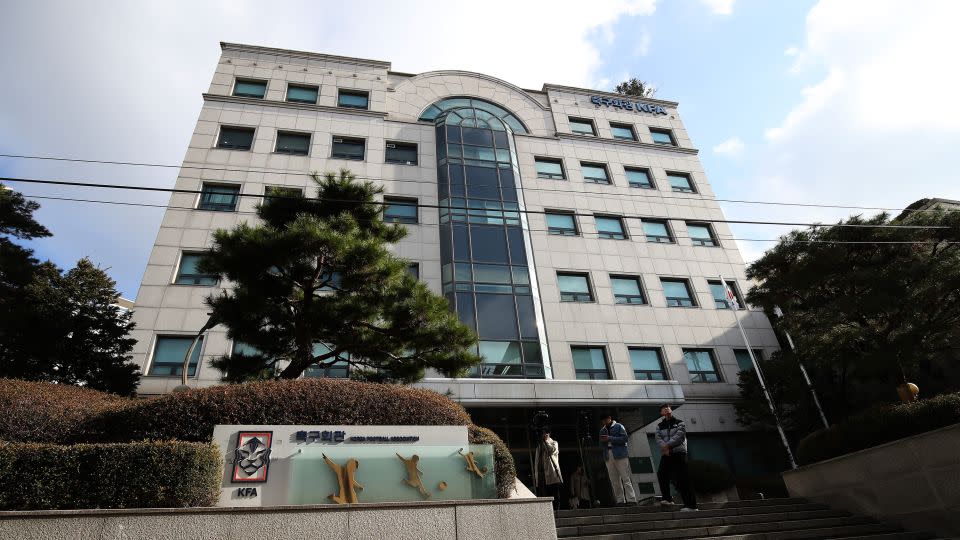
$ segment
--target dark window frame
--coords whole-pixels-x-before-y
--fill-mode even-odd
[[[704,222],[697,222],[689,221],[685,223],[688,229],[688,235],[690,238],[692,245],[703,247],[720,247],[720,243],[717,238],[712,226],[708,223]],[[689,227],[692,226],[702,227],[706,229],[709,236],[709,244],[706,243],[707,240],[699,237],[695,237],[689,234]]]
[[[274,153],[296,156],[309,156],[312,142],[312,133],[286,130],[277,130],[277,134],[274,145]],[[289,136],[306,137],[307,143],[307,148],[304,152],[289,150],[284,150],[279,148],[280,136],[282,135]]]
[[[639,275],[623,274],[610,274],[609,277],[611,285],[611,292],[614,298],[615,305],[648,305],[647,295],[644,289],[642,281]],[[614,291],[613,282],[614,279],[635,281],[640,295],[626,295],[618,294]],[[627,301],[619,301],[624,298]]]
[[[597,133],[596,126],[595,122],[591,119],[579,117],[568,116],[568,123],[570,126],[571,133],[584,136],[588,136],[597,137]],[[573,122],[587,124],[591,127],[591,133],[587,133],[580,131],[575,131],[573,128]]]
[[[612,380],[613,376],[610,367],[610,358],[608,354],[607,347],[602,345],[571,345],[571,359],[575,372],[575,378],[579,380]],[[584,350],[599,349],[603,357],[605,366],[603,370],[595,369],[582,370],[577,368],[573,358],[574,351],[579,349]],[[590,375],[584,379],[578,377],[579,374]],[[592,375],[600,375],[602,370],[603,377],[595,377]]]
[[[243,77],[236,77],[231,97],[242,97],[254,99],[265,99],[269,86],[269,80]],[[240,83],[252,84],[250,83],[263,83],[263,95],[255,95],[242,93],[238,93],[237,88]]]
[[[384,221],[390,223],[415,224],[419,224],[419,212],[418,199],[409,197],[385,196],[383,200],[384,203],[382,212]],[[415,216],[412,218],[408,216],[387,216],[387,209],[392,206],[402,206],[415,208]]]
[[[645,223],[649,223],[662,224],[667,232],[667,236],[657,235],[649,235],[644,228],[644,235],[648,242],[654,243],[671,244],[676,243],[675,236],[672,231],[668,220],[654,219],[641,219],[641,224],[642,228]]]
[[[294,83],[292,82],[287,84],[287,90],[285,94],[285,101],[293,103],[317,104],[319,97],[320,88],[319,85],[312,85],[300,83]],[[297,88],[307,90],[314,90],[317,94],[313,101],[310,101],[302,99],[291,99],[290,94],[290,88]]]
[[[419,147],[418,143],[405,141],[386,140],[385,142],[384,155],[384,162],[390,164],[415,166],[419,165]],[[412,162],[408,160],[392,159],[390,157],[390,150],[397,150],[397,144],[408,149],[412,148],[415,158]],[[389,147],[393,144],[393,148]]]
[[[562,158],[558,158],[534,156],[534,161],[536,177],[540,179],[561,180],[566,180],[567,178],[564,162]],[[538,161],[543,162],[555,163],[560,165],[561,172],[559,178],[552,174],[541,173],[536,167]]]
[[[667,182],[670,186],[672,191],[682,193],[689,193],[694,194],[698,193],[696,186],[690,173],[674,171],[666,171]],[[673,185],[670,181],[670,176],[682,177],[686,179],[689,186],[689,188],[679,188]]]
[[[681,349],[685,367],[687,367],[691,383],[699,384],[704,383],[723,383],[724,379],[719,365],[714,350],[710,348],[705,348],[694,347],[690,348],[683,348]],[[687,352],[707,352],[712,366],[712,371],[703,371],[705,370],[692,371],[687,362]],[[710,374],[714,375],[717,380],[708,380]]]
[[[219,149],[238,151],[251,151],[256,138],[256,128],[249,126],[221,125],[218,130],[214,148]],[[249,146],[244,147],[232,145],[224,145],[222,138],[223,136],[224,129],[228,130],[248,132],[251,136]]]
[[[591,303],[596,302],[596,296],[594,292],[594,288],[591,281],[589,272],[565,271],[557,271],[557,287],[560,294],[560,302],[565,303]],[[585,280],[587,288],[587,293],[571,292],[564,292],[560,286],[560,276],[575,277],[581,277]]]
[[[370,110],[370,91],[351,89],[338,88],[337,101],[337,107],[360,110]],[[341,103],[341,96],[346,95],[356,97],[366,97],[366,105],[361,107],[362,106]]]
[[[585,183],[588,183],[602,185],[612,185],[612,180],[609,168],[606,163],[593,162],[587,161],[580,161],[581,175]],[[583,170],[585,166],[603,169],[605,178],[602,181],[594,178],[589,178],[585,175]]]
[[[164,362],[160,365],[165,367],[169,373],[154,373],[157,366],[157,350],[162,339],[172,339],[188,341],[192,343],[196,336],[191,334],[160,333],[155,335],[150,354],[149,368],[146,373],[145,377],[182,377],[183,358],[181,357],[178,362]],[[188,378],[196,377],[202,363],[203,355],[203,350],[206,340],[201,336],[188,364]],[[195,354],[197,358],[196,364],[192,361]]]
[[[671,380],[661,347],[637,345],[628,345],[628,356],[630,359],[631,367],[635,380]],[[632,351],[655,351],[660,368],[658,371],[643,369],[637,369],[633,364]],[[637,373],[642,373],[646,375],[653,373],[660,373],[663,378],[649,377],[651,376],[639,377]]]
[[[617,220],[620,225],[621,233],[618,234],[602,231],[597,227],[598,238],[604,239],[621,240],[629,240],[630,236],[627,231],[626,224],[622,216],[603,214],[594,214],[595,224],[597,218],[612,219]]]
[[[749,358],[748,348],[744,347],[733,347],[732,350],[739,371],[753,371],[752,360],[749,368],[743,368],[740,363],[740,361],[737,357],[738,352],[748,353],[747,361]],[[759,348],[754,347],[752,349],[758,363],[764,362],[764,350]]]
[[[713,293],[713,285],[723,285],[722,281],[718,279],[711,279],[707,281],[715,306],[716,309],[721,310],[731,309],[726,305],[726,299],[725,288],[723,299],[718,299]],[[724,280],[726,284],[733,292],[738,304],[740,310],[746,310],[747,308],[735,280]],[[721,307],[721,301],[723,304]]]
[[[174,278],[173,285],[188,286],[199,286],[214,287],[218,285],[220,280],[219,275],[198,273],[196,274],[183,274],[183,265],[185,257],[202,256],[206,253],[195,251],[182,251],[178,262]],[[180,282],[181,280],[193,280],[193,283]]]
[[[236,212],[239,205],[240,196],[242,191],[242,185],[238,183],[216,182],[203,182],[201,185],[201,193],[199,194],[196,209],[204,211]],[[226,208],[225,204],[205,202],[203,197],[207,194],[206,189],[208,187],[223,187],[236,188],[236,193],[233,194],[234,200],[231,208]],[[224,195],[224,193],[219,194]]]
[[[649,168],[632,166],[624,166],[624,173],[628,183],[628,186],[632,188],[647,189],[656,189],[656,184],[653,178],[653,174]],[[629,175],[630,171],[637,172],[641,172],[645,174],[648,180],[648,185],[641,184],[631,181]]]
[[[661,287],[668,307],[683,307],[692,308],[699,307],[697,303],[696,295],[691,286],[690,280],[687,278],[660,277]],[[665,288],[663,286],[664,283],[681,283],[685,286],[688,298],[676,297],[671,297],[667,296]]]
[[[671,146],[676,147],[678,146],[677,141],[674,135],[672,130],[668,128],[655,128],[651,127],[649,130],[651,134],[651,137],[655,144],[665,146]],[[658,142],[654,137],[655,133],[663,135],[667,135],[670,139],[671,143],[662,142]]]
[[[573,211],[557,210],[544,210],[545,219],[545,223],[547,227],[547,233],[551,235],[566,236],[580,236],[580,228],[577,222],[576,215]],[[547,222],[546,217],[551,215],[561,215],[570,217],[573,223],[573,230],[551,227]]]
[[[611,135],[614,139],[619,140],[626,140],[635,142],[639,141],[637,132],[634,125],[632,124],[617,122],[611,122],[609,123],[611,130]],[[626,129],[630,131],[631,135],[629,138],[621,137],[614,135],[614,128],[621,129]]]
[[[420,279],[420,262],[409,262],[405,270],[410,276],[419,281]]]
[[[366,139],[364,138],[345,136],[341,136],[333,135],[331,141],[331,159],[340,159],[354,161],[366,161]],[[362,143],[363,149],[362,155],[359,158],[349,154],[337,154],[336,149],[336,144],[346,144],[348,141],[352,143]]]

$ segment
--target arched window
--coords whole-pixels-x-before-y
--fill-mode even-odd
[[[418,120],[427,121],[433,121],[441,114],[452,109],[459,109],[455,112],[460,118],[448,117],[446,121],[447,125],[461,125],[473,127],[485,127],[496,130],[503,130],[503,127],[497,127],[500,123],[496,119],[509,126],[514,133],[526,134],[528,131],[522,122],[512,113],[500,106],[482,99],[467,97],[451,97],[439,101],[429,106],[420,116]]]

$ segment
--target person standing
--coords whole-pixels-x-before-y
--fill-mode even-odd
[[[660,465],[657,475],[662,496],[661,505],[673,505],[670,487],[671,480],[675,483],[684,503],[684,507],[681,511],[697,511],[697,506],[694,494],[690,484],[687,465],[687,446],[684,422],[672,415],[672,407],[668,404],[663,404],[660,409],[662,420],[657,426],[655,440],[660,448],[661,454]]]
[[[599,437],[605,463],[616,500],[616,506],[624,506],[629,502],[634,504],[638,502],[632,482],[628,454],[628,434],[626,428],[621,424],[613,420],[611,413],[606,415],[601,418],[602,424]]]
[[[559,444],[551,438],[549,431],[543,430],[535,456],[534,469],[534,482],[539,494],[553,497],[554,512],[558,510],[562,489],[562,477],[559,466]]]

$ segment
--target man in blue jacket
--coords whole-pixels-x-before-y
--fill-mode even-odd
[[[632,483],[630,467],[628,457],[628,434],[626,428],[621,424],[613,420],[611,413],[601,417],[602,425],[599,437],[604,459],[616,501],[617,506],[623,506],[629,503],[637,504],[637,497]]]

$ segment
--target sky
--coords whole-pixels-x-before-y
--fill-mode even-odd
[[[953,26],[960,16],[960,2],[863,0],[615,0],[527,2],[488,0],[484,2],[421,1],[201,1],[127,2],[35,0],[0,4],[0,72],[6,74],[0,88],[0,153],[162,164],[181,163],[218,59],[220,40],[385,60],[402,72],[457,69],[486,73],[534,90],[548,82],[607,90],[632,75],[655,84],[658,97],[676,102],[718,199],[898,208],[924,197],[960,198],[960,182],[949,164],[960,145],[960,101],[954,97],[960,78],[954,55],[960,48],[960,34]],[[124,297],[134,298],[162,216],[166,194],[10,183],[26,195],[141,202],[160,207],[119,206],[43,199],[36,216],[55,236],[30,242],[37,255],[68,269],[85,256],[111,273]],[[177,169],[0,158],[0,176],[172,187]],[[867,210],[721,202],[727,219],[830,222]],[[788,231],[784,227],[737,225],[732,229],[736,238],[770,240]],[[747,261],[757,258],[774,243],[741,240],[737,243]]]

